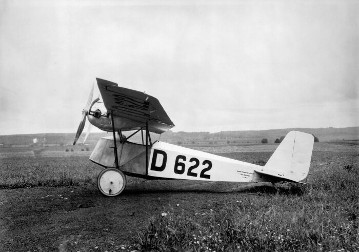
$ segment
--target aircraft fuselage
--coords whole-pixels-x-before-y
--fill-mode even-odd
[[[117,144],[120,170],[127,174],[134,176],[146,176],[154,178],[181,179],[193,180],[212,181],[245,182],[249,182],[258,181],[257,175],[254,170],[262,168],[261,166],[232,159],[208,153],[158,141],[148,147],[148,164],[146,164],[146,146],[129,142],[121,143],[117,140]],[[107,168],[111,168],[115,167],[115,160],[113,148],[113,140],[110,136],[100,139],[90,157],[90,160]]]

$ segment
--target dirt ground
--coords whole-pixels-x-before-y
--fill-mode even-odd
[[[94,186],[81,187],[47,187],[1,190],[0,195],[2,213],[1,217],[0,244],[0,251],[91,251],[121,250],[123,244],[128,244],[137,234],[138,230],[146,226],[150,217],[161,213],[164,207],[173,206],[185,209],[202,207],[207,201],[214,202],[225,198],[232,200],[242,197],[234,192],[242,192],[242,196],[252,188],[259,188],[264,186],[240,185],[236,183],[202,183],[187,181],[141,181],[129,185],[120,197],[110,198],[102,196]]]

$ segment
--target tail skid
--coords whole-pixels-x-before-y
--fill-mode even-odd
[[[271,182],[288,181],[299,182],[305,179],[309,172],[311,157],[313,148],[314,138],[311,134],[295,131],[290,131],[270,158],[264,167],[255,170],[256,175],[254,179],[258,182],[268,181]]]

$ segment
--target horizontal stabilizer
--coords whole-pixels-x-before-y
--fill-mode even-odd
[[[255,170],[253,175],[254,181],[259,182],[269,182],[276,183],[281,181],[294,182],[298,182],[286,178],[281,174],[275,171],[267,170],[264,172],[256,170]]]

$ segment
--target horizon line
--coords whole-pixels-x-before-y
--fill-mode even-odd
[[[328,127],[313,127],[315,128],[307,127],[301,127],[281,128],[270,129],[250,130],[227,130],[214,132],[204,131],[175,131],[169,130],[161,134],[165,134],[166,132],[181,133],[206,133],[213,134],[225,132],[234,132],[255,131],[264,131],[279,130],[283,130],[304,129],[340,129],[355,128],[359,128],[359,126],[336,127],[335,127],[330,126]],[[41,133],[30,133],[10,134],[1,134],[0,136],[5,136],[24,135],[29,135],[50,134],[76,134],[76,132],[49,132],[45,133],[43,132]],[[94,133],[113,133],[111,132],[102,131],[98,132],[92,132],[89,134]]]

